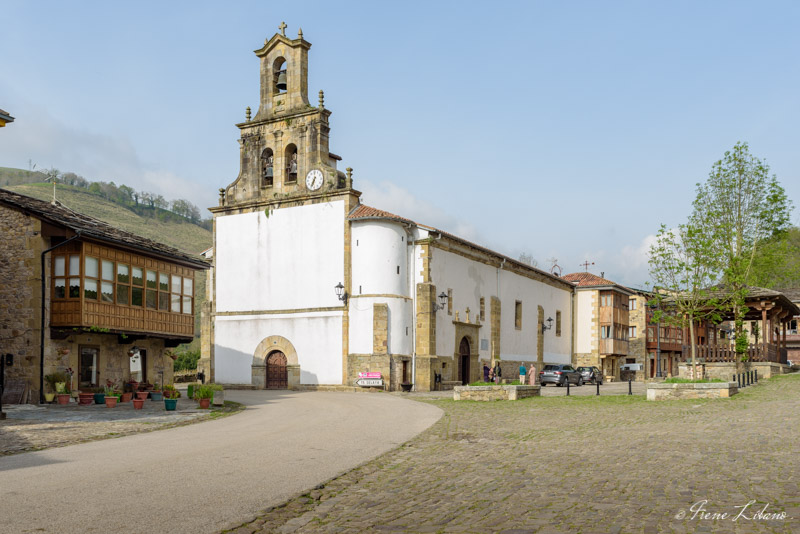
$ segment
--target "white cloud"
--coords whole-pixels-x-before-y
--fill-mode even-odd
[[[138,190],[144,190],[160,194],[169,200],[184,198],[198,205],[205,214],[204,208],[215,203],[215,192],[169,170],[142,160],[130,140],[126,138],[70,127],[39,108],[33,107],[25,110],[24,120],[17,120],[3,131],[0,146],[0,166],[28,168],[29,159],[40,169],[55,167],[63,172],[74,172],[91,181],[112,181],[118,184],[125,184]]]

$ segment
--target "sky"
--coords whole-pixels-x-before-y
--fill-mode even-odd
[[[647,252],[661,224],[673,227],[687,220],[697,183],[705,180],[713,164],[738,141],[748,142],[752,153],[768,163],[796,206],[800,204],[800,42],[798,2],[558,2],[533,1],[263,2],[72,2],[0,0],[5,24],[0,35],[0,107],[17,119],[0,132],[0,166],[72,171],[94,181],[112,181],[208,207],[217,204],[218,190],[237,178],[239,161],[237,122],[245,121],[245,107],[259,107],[259,61],[253,53],[286,22],[287,36],[295,38],[299,26],[312,46],[309,56],[309,99],[313,105],[321,88],[331,115],[331,151],[343,157],[340,168],[353,167],[354,186],[363,192],[362,202],[450,232],[515,258],[528,253],[546,270],[554,257],[565,273],[581,271],[583,261],[594,262],[589,270],[623,284],[643,288],[647,280]]]

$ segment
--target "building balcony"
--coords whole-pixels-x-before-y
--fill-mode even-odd
[[[628,353],[628,341],[613,339],[600,339],[599,352],[602,355],[615,355],[626,356]]]

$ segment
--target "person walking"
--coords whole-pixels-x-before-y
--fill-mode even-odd
[[[527,371],[525,366],[524,363],[521,363],[519,369],[519,380],[521,385],[525,385],[526,383],[526,375]]]

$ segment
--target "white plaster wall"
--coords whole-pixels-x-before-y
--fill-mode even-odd
[[[373,304],[378,303],[387,303],[389,324],[388,335],[388,352],[392,354],[411,355],[413,344],[413,301],[407,299],[379,297],[363,297],[350,299],[349,316],[349,352],[353,354],[371,354],[373,350]]]
[[[251,384],[251,368],[255,351],[261,341],[270,336],[281,336],[290,341],[296,350],[301,371],[300,384],[342,384],[342,312],[317,312],[305,314],[248,315],[238,316],[217,316],[215,326],[215,377],[217,382],[229,384]]]
[[[437,312],[437,326],[436,339],[438,356],[453,355],[456,350],[455,327],[452,322],[455,318],[455,311],[459,311],[461,321],[465,320],[465,310],[469,306],[471,323],[479,311],[481,297],[485,298],[485,319],[480,330],[480,338],[491,340],[491,297],[498,294],[501,301],[501,358],[528,361],[536,361],[537,338],[541,333],[538,328],[538,305],[544,308],[544,318],[553,317],[553,328],[544,334],[544,360],[549,363],[569,363],[571,359],[571,289],[562,289],[502,270],[496,268],[440,249],[434,249],[431,270],[437,293],[453,288],[453,316],[448,316],[446,310]],[[523,314],[521,331],[515,328],[515,300],[522,301]],[[562,333],[560,337],[555,336],[556,309],[561,311]],[[488,350],[479,350],[480,358],[491,358],[491,344]]]
[[[268,218],[261,212],[216,217],[215,265],[216,269],[216,312],[302,309],[341,306],[333,290],[336,284],[344,281],[344,243],[345,205],[343,200],[313,205],[275,209]]]
[[[384,221],[369,220],[351,223],[352,276],[353,295],[366,294],[383,294],[407,296],[407,284],[408,270],[406,232],[401,225]]]
[[[576,299],[576,331],[575,335],[576,339],[575,349],[577,353],[585,354],[592,352],[592,332],[591,334],[593,305],[592,300],[593,291],[578,291]]]

